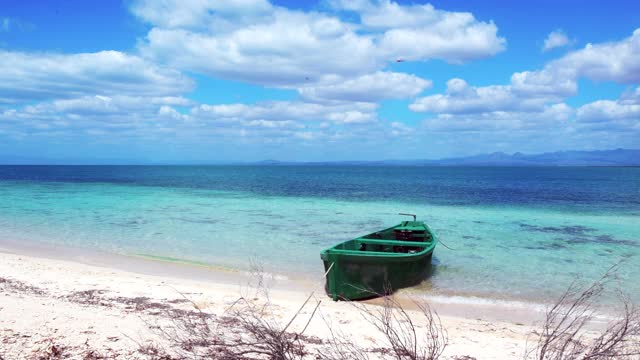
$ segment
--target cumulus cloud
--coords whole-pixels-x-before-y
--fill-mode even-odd
[[[342,77],[354,74],[358,75],[373,71],[383,65],[373,54],[375,48],[372,39],[358,36],[336,20],[317,14],[309,14],[279,10],[267,21],[226,33],[222,34],[194,32],[181,29],[154,28],[147,34],[147,43],[141,46],[142,53],[151,58],[183,69],[199,72],[207,75],[271,86],[292,87],[303,85],[311,81],[316,82],[337,75]],[[333,23],[337,28],[328,34],[326,24]]]
[[[564,103],[559,103],[546,106],[537,112],[509,111],[496,111],[475,113],[440,114],[433,118],[424,120],[422,124],[423,128],[430,131],[441,132],[499,132],[510,133],[516,131],[526,131],[549,132],[553,129],[561,131],[567,128],[567,122],[574,113],[574,109]]]
[[[633,32],[632,36],[618,42],[613,42],[598,44],[589,44],[583,49],[573,52],[551,64],[548,66],[557,71],[561,68],[566,67],[574,71],[576,77],[583,77],[598,81],[612,81],[620,83],[633,84],[640,83],[640,28]]]
[[[497,35],[497,26],[492,22],[485,22],[479,21],[469,12],[452,12],[435,9],[431,4],[417,5],[401,5],[396,2],[388,0],[372,1],[353,1],[340,0],[331,2],[334,8],[342,10],[355,11],[361,19],[361,25],[369,31],[378,31],[381,56],[391,57],[398,57],[408,60],[426,60],[435,58],[453,62],[462,62],[493,55],[505,49],[506,40]]]
[[[592,45],[568,53],[540,69],[513,73],[509,83],[477,87],[459,78],[450,79],[443,94],[420,95],[432,86],[431,81],[411,74],[394,72],[387,66],[396,60],[415,61],[442,60],[453,64],[496,55],[506,47],[506,40],[498,35],[498,27],[490,20],[478,19],[471,13],[443,11],[429,4],[402,4],[389,0],[329,0],[330,7],[312,11],[294,10],[275,5],[266,0],[160,0],[133,0],[130,10],[151,28],[138,45],[139,56],[112,51],[83,54],[24,53],[0,50],[4,66],[0,78],[0,117],[2,132],[52,135],[77,134],[115,139],[126,137],[188,137],[209,140],[229,136],[236,141],[311,143],[336,144],[355,137],[362,142],[399,137],[419,139],[432,132],[448,132],[463,136],[483,132],[505,138],[512,134],[541,136],[551,131],[558,136],[613,123],[619,129],[639,129],[640,88],[626,93],[616,100],[601,100],[573,109],[563,101],[576,94],[580,78],[629,84],[640,83],[640,29],[624,40]],[[299,100],[208,105],[196,103],[183,97],[194,88],[194,82],[179,71],[297,90]],[[434,114],[416,127],[397,121],[379,121],[377,111],[380,100],[413,98],[410,110]],[[555,31],[547,38],[544,51],[566,45],[571,40],[563,33]]]
[[[375,114],[358,111],[347,111],[345,112],[338,112],[329,114],[327,117],[328,120],[336,122],[343,124],[348,124],[367,123],[371,122],[375,120]]]
[[[512,83],[515,90],[530,94],[543,93],[566,97],[575,94],[577,90],[577,81],[580,77],[596,81],[611,81],[626,84],[635,84],[640,83],[640,29],[636,29],[631,36],[620,41],[597,44],[588,44],[582,49],[571,52],[562,57],[547,64],[542,70],[517,73],[512,76]]]
[[[433,113],[437,115],[426,121],[429,129],[436,130],[452,129],[477,130],[481,129],[496,130],[500,127],[508,126],[514,129],[526,129],[537,123],[540,129],[548,127],[547,120],[563,121],[575,116],[578,121],[576,129],[586,129],[583,125],[589,123],[607,123],[618,128],[637,129],[640,107],[640,90],[629,91],[616,101],[601,100],[581,106],[576,112],[562,101],[577,93],[579,79],[586,78],[595,81],[611,81],[625,84],[636,84],[640,82],[640,30],[635,30],[631,36],[620,41],[597,44],[589,44],[585,48],[571,52],[547,64],[542,70],[517,72],[512,75],[510,84],[475,87],[468,84],[463,79],[452,79],[447,82],[447,90],[442,94],[436,94],[416,99],[410,106],[412,111]]]
[[[126,112],[117,108],[117,104],[110,103],[107,99],[88,99],[79,100],[75,105],[75,111],[64,111],[70,104],[60,106],[50,103],[43,103],[18,109],[11,109],[0,112],[0,119],[3,123],[4,128],[13,130],[13,132],[27,135],[68,136],[76,136],[86,133],[90,128],[95,135],[98,132],[106,134],[116,132],[120,135],[123,131],[141,127],[141,119],[150,118],[153,114],[143,109],[137,108],[132,112]],[[144,124],[151,124],[145,120]]]
[[[251,120],[245,124],[250,127],[273,128],[299,129],[304,129],[305,127],[304,125],[298,122],[293,121],[289,120],[281,121],[259,120]]]
[[[176,99],[158,98],[144,103],[136,98],[122,98],[106,99],[99,98],[79,99],[53,102],[46,107],[47,110],[61,111],[72,114],[87,110],[91,111],[95,114],[104,113],[124,113],[131,111],[131,107],[139,107],[138,113],[151,113],[157,109],[159,114],[187,121],[191,124],[206,128],[219,126],[240,128],[251,127],[274,128],[303,128],[307,126],[318,127],[321,122],[328,122],[334,126],[345,126],[377,122],[376,111],[378,105],[370,103],[313,103],[298,101],[276,101],[262,102],[250,105],[241,103],[216,105],[198,104],[192,106],[190,110],[178,117],[174,109],[169,106],[176,103]],[[97,102],[101,106],[94,106]],[[70,104],[74,105],[72,110]]]
[[[615,119],[634,119],[640,122],[640,104],[624,104],[619,101],[603,100],[599,100],[584,105],[579,108],[577,114],[578,120],[586,122],[603,122]]]
[[[615,100],[599,100],[584,105],[578,108],[577,113],[577,121],[585,123],[614,123],[618,125],[628,125],[625,127],[632,127],[640,131],[640,86],[634,90],[623,93],[619,99]]]
[[[328,121],[341,124],[358,123],[375,121],[377,105],[369,103],[333,103],[327,104],[317,103],[282,101],[266,102],[251,105],[241,104],[208,105],[203,104],[195,108],[192,113],[193,116],[204,121],[216,121],[236,123],[255,120],[313,122]]]
[[[553,49],[566,46],[570,44],[570,40],[567,35],[561,29],[550,32],[544,42],[542,50],[546,52]]]
[[[478,22],[471,13],[450,13],[438,11],[431,21],[426,21],[422,24],[414,27],[395,27],[388,30],[381,36],[379,44],[382,55],[388,58],[400,58],[406,60],[420,60],[441,59],[453,63],[460,63],[494,55],[504,50],[506,42],[503,38],[497,36],[497,26],[493,23]]]
[[[511,76],[511,87],[513,91],[523,96],[543,96],[555,98],[565,98],[577,94],[577,80],[571,69],[567,68],[554,67],[548,67],[540,71],[526,71],[515,73]]]
[[[298,90],[301,95],[306,98],[316,100],[333,100],[363,102],[376,102],[385,99],[393,99],[412,98],[416,96],[424,90],[432,86],[432,82],[413,75],[393,72],[379,72],[374,73],[361,76],[356,78],[335,82],[306,87],[300,87]]]
[[[159,108],[173,106],[185,106],[194,105],[191,100],[181,97],[147,97],[118,95],[112,96],[95,95],[69,99],[56,100],[51,102],[46,102],[35,105],[29,105],[24,108],[27,113],[37,114],[38,113],[60,113],[81,115],[85,114],[89,115],[102,114],[119,114],[124,115],[134,113],[154,112]]]
[[[49,136],[53,134],[61,137],[84,136],[118,139],[164,139],[169,132],[173,138],[214,140],[231,136],[262,143],[282,143],[299,139],[307,141],[339,141],[346,138],[367,135],[358,130],[366,124],[366,130],[375,130],[380,136],[384,135],[376,116],[377,105],[370,103],[309,103],[297,101],[284,101],[264,102],[251,105],[237,103],[216,105],[197,104],[180,97],[145,97],[97,95],[50,101],[15,109],[0,111],[0,121],[5,131],[24,136]]]
[[[144,137],[171,129],[175,131],[181,128],[189,132],[189,124],[185,123],[187,117],[171,107],[174,106],[192,105],[191,101],[178,97],[140,97],[119,95],[113,96],[94,95],[68,99],[49,101],[25,106],[20,109],[11,109],[0,112],[0,120],[6,129],[11,129],[13,133],[20,133],[32,135],[54,135],[63,137],[87,135],[111,135],[137,137]]]
[[[521,96],[508,85],[496,85],[481,87],[475,87],[471,86],[465,81],[461,79],[455,78],[447,81],[447,88],[444,94],[436,94],[417,99],[409,106],[411,110],[418,112],[447,113],[452,114],[479,113],[499,111],[540,111],[551,99],[545,96]]]
[[[464,80],[455,78],[448,81],[446,93],[433,95],[416,100],[410,107],[411,110],[421,112],[450,113],[459,113],[491,111],[508,109],[518,105],[514,96],[508,91],[508,87],[504,86],[491,86],[479,88],[469,86]]]
[[[494,55],[504,49],[504,39],[497,36],[497,28],[493,23],[479,21],[471,14],[437,10],[430,5],[418,6],[404,6],[391,1],[363,2],[359,8],[361,23],[348,23],[331,13],[297,11],[277,6],[261,0],[236,0],[222,3],[218,1],[188,1],[166,0],[161,2],[139,1],[133,3],[132,12],[153,25],[139,49],[146,56],[183,69],[200,72],[208,75],[272,86],[303,87],[312,82],[323,83],[334,78],[347,79],[377,72],[387,64],[400,57],[410,60],[440,59],[452,62],[461,62]],[[395,20],[384,22],[376,18],[389,9],[395,10]],[[403,22],[401,18],[415,14],[411,21]],[[336,11],[349,10],[336,5]]]
[[[354,137],[357,131],[352,130],[364,126],[378,126],[377,105],[372,103],[313,103],[298,101],[281,101],[263,102],[250,105],[241,103],[216,105],[198,104],[181,97],[164,96],[156,97],[150,96],[106,95],[94,95],[48,101],[16,109],[0,110],[0,119],[4,130],[27,135],[43,135],[76,136],[84,134],[91,136],[112,136],[134,138],[164,137],[168,132],[179,138],[218,138],[228,136],[239,136],[253,139],[258,142],[281,141],[302,136],[306,141],[334,138],[340,132]]]
[[[183,93],[193,88],[193,82],[178,71],[161,67],[139,57],[115,51],[103,51],[95,53],[67,54],[39,53],[25,53],[0,50],[0,56],[3,62],[3,69],[0,73],[0,103],[15,103],[68,98],[91,95],[135,94],[139,96],[163,96]]]
[[[361,20],[361,25],[370,31],[379,31],[379,43],[382,56],[401,58],[407,60],[425,60],[437,58],[452,62],[462,62],[494,55],[504,49],[506,43],[505,39],[497,36],[497,26],[492,22],[480,22],[469,12],[451,12],[435,9],[431,4],[417,5],[401,5],[390,0],[370,1],[332,1],[334,8],[358,12]]]

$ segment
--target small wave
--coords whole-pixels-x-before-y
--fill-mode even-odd
[[[545,311],[547,304],[517,300],[508,300],[470,296],[462,296],[456,295],[452,296],[440,295],[425,295],[424,298],[431,301],[444,304],[466,305],[479,306],[490,306],[503,307],[517,309],[533,309],[536,311]]]

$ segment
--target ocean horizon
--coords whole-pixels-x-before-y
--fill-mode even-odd
[[[640,226],[640,167],[536,167],[322,166],[293,165],[282,167],[249,165],[173,166],[51,166],[0,166],[0,239],[35,244],[69,246],[120,254],[247,270],[252,259],[259,259],[271,272],[293,279],[318,279],[323,273],[319,252],[333,244],[393,225],[404,219],[399,213],[413,213],[435,230],[442,242],[435,247],[432,276],[410,291],[420,294],[473,296],[486,298],[545,302],[556,298],[573,280],[595,281],[612,266],[620,262],[615,285],[640,300],[640,285],[634,280],[640,276]]]

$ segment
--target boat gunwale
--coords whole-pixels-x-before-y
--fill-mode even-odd
[[[321,251],[321,257],[331,254],[362,257],[376,257],[399,258],[404,258],[421,257],[434,251],[437,240],[436,235],[427,224],[421,222],[425,229],[431,236],[431,241],[407,241],[388,239],[369,239],[365,237],[368,236],[402,227],[402,223],[397,225],[356,238],[339,243],[325,250]],[[337,247],[352,241],[356,241],[373,244],[397,246],[408,246],[421,248],[423,249],[415,253],[394,253],[375,251],[365,251],[355,250],[337,249]]]
[[[357,257],[374,257],[397,258],[407,258],[420,257],[425,255],[433,251],[433,249],[429,249],[425,248],[425,249],[419,252],[413,253],[397,253],[381,252],[369,251],[347,250],[338,250],[334,251],[328,250],[320,255],[330,254],[343,255]]]

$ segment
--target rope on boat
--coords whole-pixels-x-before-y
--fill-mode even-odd
[[[438,240],[438,241],[441,245],[450,250],[454,250],[455,252],[455,249],[448,246],[439,239]]]
[[[323,280],[324,280],[334,265],[336,263],[334,262],[333,261],[327,270],[324,274],[323,276]]]

